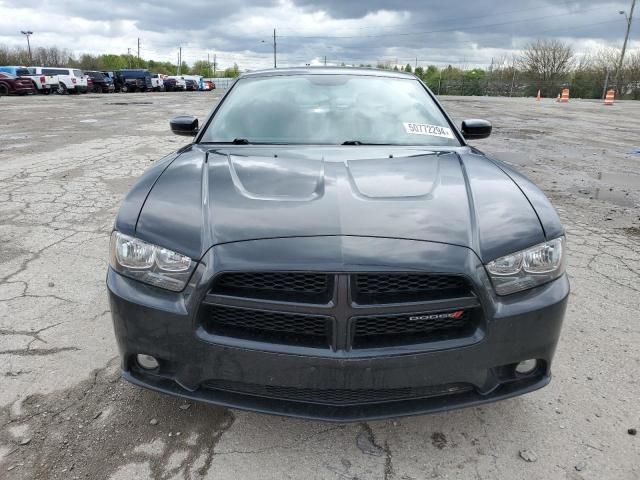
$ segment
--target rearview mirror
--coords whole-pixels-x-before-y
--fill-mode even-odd
[[[466,119],[462,123],[461,131],[465,139],[481,139],[489,137],[491,133],[492,129],[492,125],[489,121],[481,119]]]
[[[197,134],[199,129],[199,124],[197,118],[192,116],[178,116],[170,120],[170,127],[173,133],[177,135],[189,136],[193,136]]]

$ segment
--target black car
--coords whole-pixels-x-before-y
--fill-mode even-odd
[[[537,390],[548,383],[569,293],[563,225],[548,199],[532,182],[503,162],[488,157],[466,141],[489,136],[492,124],[483,120],[466,120],[458,130],[428,88],[413,75],[379,70],[323,68],[269,70],[245,74],[236,81],[200,129],[194,117],[177,117],[170,124],[176,134],[195,136],[193,142],[154,164],[126,195],[114,224],[107,282],[123,377],[135,384],[169,394],[248,410],[337,421],[351,421],[432,412],[486,403]]]
[[[119,70],[111,73],[115,88],[115,91],[124,93],[131,92],[144,92],[152,90],[152,81],[150,71],[143,69],[130,69],[126,70]]]
[[[189,91],[198,91],[199,89],[199,85],[197,81],[192,79],[185,79],[186,86],[186,90]]]
[[[114,92],[115,88],[112,78],[102,72],[96,71],[84,71],[85,75],[89,76],[93,82],[92,91],[95,93],[109,93]]]
[[[165,91],[169,92],[174,91],[184,91],[185,88],[183,86],[179,85],[177,79],[173,78],[164,78],[163,82],[164,84]]]

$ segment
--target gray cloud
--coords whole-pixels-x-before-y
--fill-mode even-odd
[[[573,43],[577,49],[601,45],[619,45],[623,33],[624,19],[617,11],[629,8],[627,0],[554,1],[546,0],[525,4],[504,0],[468,0],[453,2],[418,0],[230,0],[214,3],[202,0],[192,0],[187,3],[163,0],[139,3],[123,0],[104,0],[97,2],[82,0],[6,0],[0,3],[0,17],[19,11],[31,11],[25,18],[39,27],[34,42],[39,38],[79,52],[129,47],[136,36],[142,36],[144,56],[158,58],[174,58],[174,51],[180,44],[185,50],[185,57],[189,62],[216,50],[224,63],[238,62],[242,67],[267,66],[271,61],[270,36],[274,25],[279,31],[278,48],[283,63],[300,64],[327,56],[329,62],[368,63],[387,61],[406,63],[417,56],[421,63],[448,63],[487,64],[494,58],[505,58],[533,39],[540,37],[557,37]],[[17,43],[21,41],[20,28],[36,28],[0,20],[0,43]],[[86,21],[87,27],[76,32],[71,17]],[[46,15],[57,15],[63,20],[58,24],[46,25]],[[91,37],[91,45],[86,42],[87,34]]]

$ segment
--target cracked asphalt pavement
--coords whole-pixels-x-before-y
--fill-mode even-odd
[[[514,165],[539,184],[555,204],[567,228],[572,293],[549,387],[526,396],[476,408],[425,416],[347,425],[322,423],[255,414],[187,402],[133,387],[119,379],[117,356],[105,288],[109,234],[120,199],[138,175],[154,161],[185,144],[185,140],[170,134],[167,120],[175,114],[195,114],[202,119],[220,97],[218,92],[61,96],[0,99],[0,435],[0,479],[274,479],[293,478],[316,479],[635,479],[640,478],[640,440],[635,433],[640,424],[640,155],[631,152],[640,148],[640,102],[619,102],[607,108],[601,102],[572,100],[568,105],[530,99],[443,97],[443,102],[455,119],[486,117],[494,123],[494,135],[476,146]]]

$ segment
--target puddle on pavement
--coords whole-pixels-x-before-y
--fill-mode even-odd
[[[525,153],[509,151],[510,152],[504,151],[506,152],[491,152],[490,156],[494,158],[502,161],[509,164],[522,166],[525,165],[531,165],[535,164],[535,160],[533,155]]]
[[[22,140],[27,139],[31,136],[30,135],[19,133],[9,133],[5,134],[0,134],[0,140]]]
[[[104,104],[106,105],[152,105],[153,103],[154,102],[137,101],[134,101],[130,102],[108,102]]]
[[[570,189],[570,190],[583,198],[598,200],[609,202],[622,207],[635,207],[640,205],[632,198],[628,192],[617,190],[612,190],[608,187],[603,188],[595,187],[582,187]]]
[[[606,184],[621,187],[625,187],[634,190],[640,190],[640,175],[628,173],[621,173],[599,172],[597,174],[592,176]]]
[[[508,128],[502,127],[500,128],[494,128],[494,133],[498,136],[504,137],[512,139],[539,139],[548,133],[544,130],[525,128]]]

